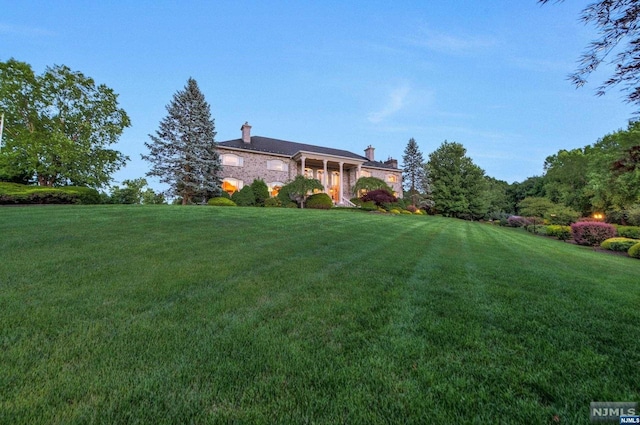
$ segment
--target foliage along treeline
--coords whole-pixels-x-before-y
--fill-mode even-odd
[[[640,121],[630,122],[627,129],[607,135],[592,145],[572,150],[562,150],[546,158],[544,165],[544,175],[531,177],[522,182],[509,184],[488,176],[466,156],[466,151],[460,143],[445,142],[429,156],[428,161],[421,163],[421,173],[411,172],[417,163],[410,161],[408,155],[416,155],[415,142],[412,138],[405,151],[404,162],[405,197],[410,198],[414,204],[432,212],[454,217],[476,219],[500,219],[507,215],[529,215],[564,223],[573,222],[580,216],[586,217],[598,212],[603,213],[607,221],[624,224],[640,225]]]

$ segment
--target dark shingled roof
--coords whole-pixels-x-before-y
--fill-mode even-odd
[[[292,157],[300,151],[312,152],[361,160],[365,161],[363,166],[392,169],[397,170],[391,166],[382,162],[376,161],[370,161],[364,156],[360,155],[344,150],[337,149],[318,146],[257,136],[250,137],[251,143],[244,143],[242,139],[236,139],[217,143],[221,147],[225,147],[251,151],[276,154],[284,155]]]

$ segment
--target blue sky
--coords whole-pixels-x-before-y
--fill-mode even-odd
[[[133,123],[121,137],[117,148],[132,158],[128,165],[114,176],[117,181],[144,176],[150,166],[139,158],[149,134],[156,130],[175,91],[183,89],[189,77],[196,78],[211,107],[219,142],[240,137],[240,126],[248,120],[255,135],[345,149],[362,154],[367,145],[375,146],[376,159],[400,158],[410,137],[415,138],[425,158],[445,140],[463,143],[470,157],[491,176],[511,183],[542,174],[544,159],[560,150],[581,147],[625,126],[635,110],[615,90],[600,98],[593,94],[608,73],[604,67],[582,89],[573,88],[567,78],[596,30],[579,22],[579,11],[589,2],[576,0],[539,6],[535,0],[327,1],[115,1],[103,2],[69,1],[38,2],[24,1],[4,2],[0,16],[0,61],[14,58],[31,64],[37,73],[42,73],[47,65],[64,64],[114,89]],[[163,188],[151,179],[153,187]]]

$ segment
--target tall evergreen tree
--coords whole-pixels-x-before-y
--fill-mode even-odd
[[[168,115],[161,121],[155,135],[149,135],[151,142],[144,142],[150,153],[141,157],[152,163],[151,171],[146,175],[159,177],[161,182],[169,184],[171,193],[182,198],[182,205],[190,203],[196,197],[203,197],[221,192],[221,184],[219,176],[221,169],[220,157],[216,150],[214,121],[211,117],[210,108],[193,77],[189,79],[183,91],[177,91],[167,108]]]
[[[414,138],[411,138],[406,147],[403,156],[403,183],[405,191],[409,192],[412,205],[415,207],[420,196],[419,190],[423,185],[423,181],[425,177],[424,160],[423,156]]]

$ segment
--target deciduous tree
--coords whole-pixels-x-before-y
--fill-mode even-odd
[[[438,149],[429,155],[428,168],[432,184],[434,208],[445,215],[460,218],[480,218],[487,212],[488,204],[485,195],[487,188],[487,182],[484,177],[484,170],[474,164],[472,160],[466,156],[466,150],[462,144],[444,141]]]
[[[631,103],[640,104],[640,5],[638,0],[599,0],[588,4],[582,11],[580,19],[585,23],[592,23],[598,31],[600,38],[592,41],[580,60],[578,68],[570,77],[573,83],[579,87],[584,85],[589,77],[612,52],[618,52],[611,62],[616,65],[612,76],[606,80],[597,88],[597,95],[602,95],[610,88],[617,85],[622,85],[622,89],[628,92],[627,101]],[[548,3],[550,0],[538,0],[543,4]]]
[[[0,63],[0,109],[5,115],[3,141],[0,151],[0,174],[10,180],[36,180],[40,186],[55,186],[72,185],[102,187],[110,182],[112,174],[125,165],[128,157],[109,147],[117,142],[124,129],[131,124],[125,111],[118,106],[117,94],[105,85],[96,85],[93,79],[64,65],[48,67],[42,75],[36,75],[29,64],[12,59]]]
[[[211,118],[210,107],[194,79],[190,77],[185,88],[174,94],[172,101],[166,107],[168,114],[161,122],[155,135],[149,135],[151,141],[144,143],[151,153],[141,156],[152,164],[151,171],[146,175],[159,177],[161,182],[169,184],[171,193],[182,198],[182,205],[189,204],[196,197],[206,201],[207,197],[221,193],[221,184],[219,174],[221,167],[220,157],[216,150],[214,137],[216,133],[213,119]]]

